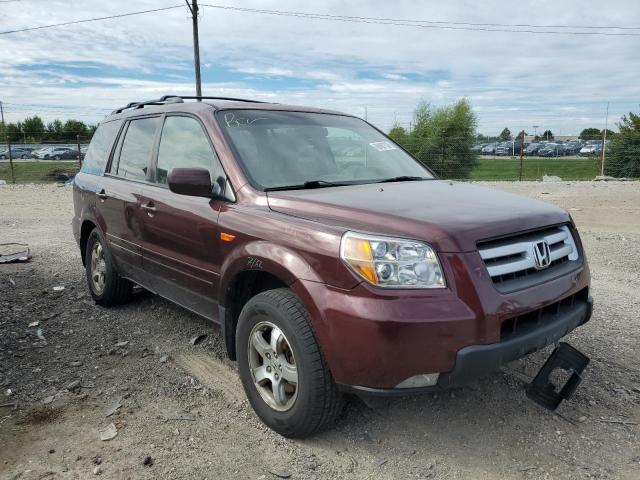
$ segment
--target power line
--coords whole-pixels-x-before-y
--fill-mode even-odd
[[[604,30],[609,29],[640,30],[640,27],[594,26],[545,25],[513,24],[476,24],[468,22],[455,22],[397,19],[374,17],[323,14],[294,11],[272,10],[209,4],[203,4],[200,6],[225,10],[281,16],[358,23],[400,26],[419,28],[493,32],[542,34],[571,35],[633,36],[640,36],[640,32],[571,31],[555,30],[531,30],[531,28],[566,28],[589,29],[599,29]],[[526,29],[518,27],[526,27]]]
[[[640,30],[640,27],[622,26],[566,25],[503,24],[499,23],[483,23],[419,20],[325,14],[294,11],[272,10],[212,4],[202,4],[201,6],[218,9],[241,12],[333,21],[423,28],[491,32],[542,34],[569,35],[631,36],[640,36],[640,32],[628,32],[628,30]],[[166,7],[66,22],[4,31],[0,32],[1,35],[44,29],[124,17],[169,10],[183,7],[183,5],[175,5]],[[531,29],[551,29],[611,30],[625,30],[616,32],[594,31],[538,30]],[[7,3],[12,0],[0,0],[0,3]]]
[[[0,35],[3,35],[36,30],[53,28],[63,26],[92,22],[116,18],[119,18],[168,10],[185,7],[182,5],[175,5],[166,7],[159,8],[140,11],[125,13],[107,16],[78,20],[60,23],[18,29],[5,31],[0,32]]]

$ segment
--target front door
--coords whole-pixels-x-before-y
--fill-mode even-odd
[[[152,276],[153,287],[159,294],[211,320],[217,317],[217,293],[221,263],[218,218],[221,202],[209,198],[185,196],[171,192],[167,185],[167,176],[173,168],[199,167],[208,169],[213,180],[224,175],[208,135],[199,120],[190,116],[170,115],[165,117],[158,148],[157,160],[152,175],[152,182],[144,186],[141,198],[141,209],[144,213],[142,227],[143,266]]]

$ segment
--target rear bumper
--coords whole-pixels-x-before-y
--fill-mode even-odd
[[[554,320],[529,332],[514,338],[498,343],[486,345],[473,345],[465,347],[458,351],[454,368],[450,371],[440,375],[438,382],[435,386],[430,387],[391,389],[344,385],[340,386],[342,390],[363,395],[384,396],[398,396],[422,394],[453,387],[461,386],[499,369],[502,365],[523,357],[556,342],[577,327],[589,321],[591,317],[593,308],[593,300],[590,296],[586,301],[578,303],[571,308],[556,316]]]

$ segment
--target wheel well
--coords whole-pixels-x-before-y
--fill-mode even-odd
[[[220,319],[223,329],[228,356],[232,360],[236,359],[235,339],[237,322],[241,311],[245,304],[254,296],[264,291],[280,288],[289,286],[275,275],[264,271],[244,271],[236,275],[226,292],[225,299],[225,307],[220,310],[224,317]]]
[[[80,237],[80,242],[79,242],[81,254],[83,265],[85,265],[86,247],[89,236],[92,231],[96,227],[94,223],[86,219],[81,226]]]

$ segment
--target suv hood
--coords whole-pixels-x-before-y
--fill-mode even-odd
[[[424,240],[441,252],[464,252],[475,251],[477,242],[483,240],[570,221],[568,214],[562,209],[537,200],[505,192],[469,184],[437,180],[372,184],[302,190],[268,192],[268,205],[273,211],[351,230]]]

